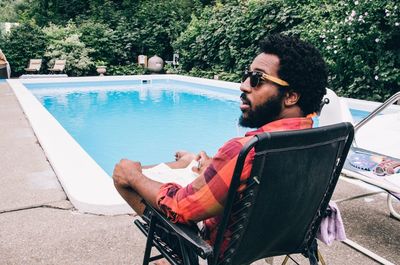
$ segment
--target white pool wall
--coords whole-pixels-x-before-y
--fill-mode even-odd
[[[348,103],[347,104],[351,109],[355,109],[360,110],[371,112],[381,105],[382,103],[383,102],[378,102],[362,100],[358,99],[346,98],[341,98]],[[393,104],[383,111],[384,114],[400,111],[400,105],[394,104]]]

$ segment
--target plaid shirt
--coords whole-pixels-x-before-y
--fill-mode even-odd
[[[312,119],[308,118],[288,118],[274,121],[263,126],[257,130],[246,133],[245,137],[234,138],[224,144],[213,158],[211,163],[204,172],[200,175],[190,184],[184,187],[174,183],[166,183],[160,189],[157,198],[158,207],[174,222],[185,223],[190,223],[193,221],[204,220],[204,238],[214,242],[217,230],[217,226],[221,218],[221,214],[223,210],[223,206],[227,197],[229,186],[232,178],[235,165],[240,151],[244,145],[252,136],[265,132],[296,130],[310,128],[312,127]],[[247,179],[250,175],[255,150],[251,150],[246,159],[241,178],[241,180]]]

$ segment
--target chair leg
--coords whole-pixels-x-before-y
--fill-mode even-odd
[[[318,252],[318,258],[322,265],[326,265],[326,264],[321,252],[318,250],[317,254]]]
[[[392,198],[391,197],[393,196],[388,193],[387,196],[387,204],[390,211],[391,216],[396,219],[399,220],[400,220],[400,215],[395,209],[393,206]]]
[[[153,243],[154,233],[156,221],[154,217],[152,217],[150,221],[150,225],[149,229],[148,234],[146,245],[143,262],[143,265],[148,265],[150,261],[150,255]]]
[[[285,265],[289,259],[289,255],[286,255],[284,261],[283,259],[282,265]]]
[[[318,260],[316,264],[319,264],[317,263],[321,262],[321,265],[326,265],[326,264],[321,252],[318,250],[317,249]],[[286,255],[285,259],[283,260],[282,265],[285,265],[289,259],[290,258],[289,255]]]
[[[194,260],[194,257],[192,257],[192,253],[183,242],[182,240],[179,240],[179,243],[181,251],[183,262],[184,265],[198,265],[198,259]]]

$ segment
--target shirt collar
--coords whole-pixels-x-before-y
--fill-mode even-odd
[[[256,130],[247,132],[244,136],[252,136],[265,132],[279,131],[296,130],[303,129],[312,128],[313,122],[311,118],[301,117],[299,118],[287,118],[274,121],[266,124]]]

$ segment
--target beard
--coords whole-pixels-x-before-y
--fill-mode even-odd
[[[277,119],[281,113],[282,109],[282,100],[285,93],[280,93],[276,96],[272,97],[263,104],[259,106],[256,106],[254,110],[251,109],[251,102],[247,100],[247,95],[244,93],[242,93],[241,97],[243,101],[249,104],[250,108],[247,112],[247,117],[244,116],[244,113],[240,116],[239,121],[239,125],[243,127],[254,128],[258,128],[264,125]]]

